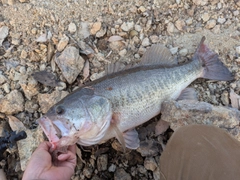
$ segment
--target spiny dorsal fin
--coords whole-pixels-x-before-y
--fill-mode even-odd
[[[158,65],[169,66],[176,65],[177,63],[177,59],[173,57],[169,49],[164,46],[165,45],[159,44],[154,44],[146,51],[142,58],[142,59],[138,65],[140,66],[145,65]]]
[[[161,65],[167,67],[172,66],[177,64],[177,59],[173,57],[171,53],[168,48],[167,49],[164,45],[158,44],[154,44],[156,45],[153,45],[146,51],[141,60],[138,64],[130,64],[126,66],[124,66],[124,64],[120,62],[111,63],[106,65],[105,68],[105,74],[107,75],[118,72],[133,68],[135,67],[147,65]]]

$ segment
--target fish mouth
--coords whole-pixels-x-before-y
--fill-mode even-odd
[[[48,118],[44,116],[37,120],[37,121],[43,130],[49,141],[52,145],[52,148],[55,149],[56,149],[56,146],[59,141],[61,137],[61,134],[59,129],[55,127],[57,126],[56,125],[52,123],[52,121]]]

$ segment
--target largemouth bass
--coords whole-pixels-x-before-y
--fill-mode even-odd
[[[191,61],[181,65],[177,65],[175,59],[167,48],[162,45],[154,45],[147,50],[140,63],[136,66],[119,72],[115,72],[88,84],[76,90],[67,96],[54,106],[42,117],[38,121],[52,145],[52,150],[64,148],[75,143],[85,146],[89,146],[104,142],[111,138],[116,137],[123,146],[132,149],[138,148],[139,144],[138,134],[135,127],[144,123],[160,113],[162,101],[181,98],[191,98],[192,94],[192,90],[183,90],[193,81],[198,78],[207,78],[207,79],[228,81],[233,79],[232,75],[219,59],[217,54],[211,51],[204,43],[205,37],[203,37]]]

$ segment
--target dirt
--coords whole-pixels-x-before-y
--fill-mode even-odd
[[[194,87],[198,92],[199,100],[220,106],[230,106],[229,94],[231,87],[238,95],[240,91],[240,73],[239,69],[240,55],[236,48],[240,46],[240,0],[215,0],[211,1],[189,0],[178,0],[174,1],[154,0],[145,1],[143,0],[125,1],[101,0],[97,1],[85,0],[66,0],[62,1],[54,0],[39,1],[35,0],[24,1],[10,0],[1,0],[0,5],[0,27],[7,26],[10,31],[0,47],[0,72],[6,79],[2,78],[0,86],[0,98],[3,98],[11,92],[16,90],[24,95],[24,103],[25,109],[17,112],[13,111],[15,116],[23,122],[25,126],[31,129],[36,127],[36,119],[43,114],[39,101],[38,94],[50,94],[56,89],[69,92],[85,83],[101,76],[105,63],[118,61],[127,64],[138,61],[147,48],[156,43],[160,43],[171,49],[176,51],[174,55],[179,57],[179,61],[187,61],[191,58],[202,36],[206,36],[206,42],[212,50],[216,52],[235,77],[234,81],[228,82],[201,80],[194,81],[190,86]],[[147,159],[137,151],[131,151],[125,155],[113,145],[115,141],[111,139],[108,143],[82,149],[82,154],[86,164],[79,160],[76,172],[72,179],[122,179],[121,177],[128,179],[158,179],[158,171],[154,165],[159,163],[159,157],[167,136],[155,136],[147,131],[146,136],[142,135],[146,139],[153,140],[157,145],[152,148],[158,150],[158,154],[152,154]],[[54,62],[54,58],[61,52],[57,52],[58,43],[65,36],[69,37],[68,45],[74,46],[80,50],[82,57],[90,63],[89,76],[81,72],[73,83],[69,84],[58,67]],[[8,152],[5,160],[1,162],[8,179],[20,179],[23,173],[19,167],[19,159],[17,150]],[[61,89],[57,87],[48,87],[31,80],[31,74],[43,70],[50,72],[57,76],[60,82],[66,86]],[[160,118],[156,118],[138,129],[143,135],[147,128],[152,129],[149,125]],[[124,39],[114,44],[108,42],[109,37],[117,35]],[[50,32],[51,37],[45,41],[41,42],[36,41],[42,34]],[[0,122],[7,122],[6,113],[1,113]],[[27,84],[32,93],[27,93],[23,84]],[[81,42],[92,47],[84,49]],[[90,49],[94,51],[94,55],[85,53]],[[50,50],[49,44],[52,44],[52,50]],[[223,102],[223,96],[228,99]],[[30,108],[25,104],[32,104]],[[146,161],[149,166],[144,166]],[[102,169],[97,166],[107,167]],[[181,51],[184,56],[180,57]],[[147,149],[151,150],[150,144]]]

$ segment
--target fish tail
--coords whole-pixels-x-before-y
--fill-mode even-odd
[[[212,51],[204,44],[205,38],[205,36],[204,36],[201,41],[194,55],[193,60],[196,60],[201,62],[203,69],[201,76],[203,78],[214,80],[226,81],[233,80],[234,78],[232,74],[227,68],[220,60],[217,54]]]

